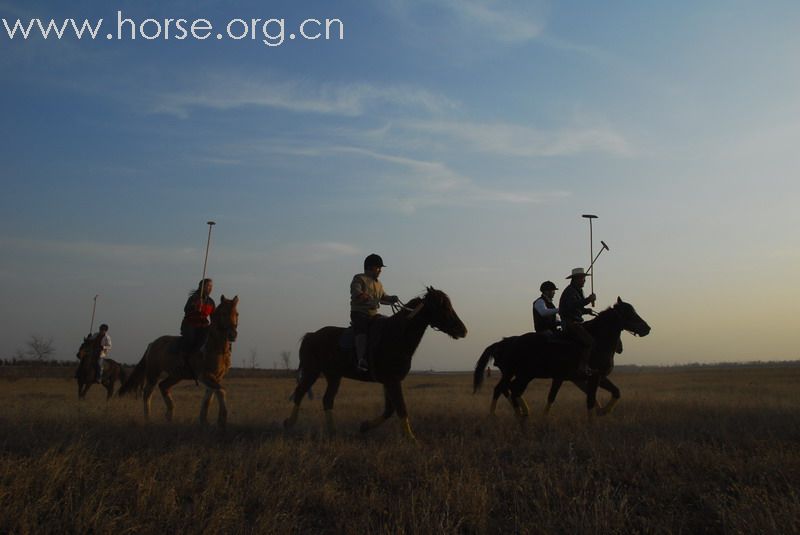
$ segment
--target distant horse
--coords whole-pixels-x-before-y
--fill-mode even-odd
[[[96,381],[96,371],[97,349],[94,338],[85,337],[76,355],[80,362],[75,375],[78,385],[78,395],[79,399],[85,399],[86,394],[91,387]],[[124,383],[126,376],[120,364],[113,360],[108,358],[100,360],[103,367],[101,383],[106,389],[107,393],[107,401],[112,397],[115,383],[119,379],[120,384]]]
[[[467,329],[454,310],[448,296],[441,291],[429,286],[424,296],[415,298],[408,302],[407,306],[388,318],[379,318],[371,321],[368,352],[369,370],[364,371],[357,369],[354,349],[341,347],[340,341],[346,329],[342,327],[327,326],[303,336],[299,352],[301,376],[292,398],[294,402],[291,416],[284,421],[284,427],[288,429],[296,423],[300,405],[304,395],[322,373],[326,376],[327,386],[323,399],[327,430],[331,434],[335,432],[332,412],[335,397],[343,377],[361,381],[382,383],[384,387],[385,408],[383,414],[373,420],[362,422],[360,429],[363,433],[377,427],[396,413],[402,422],[404,434],[413,441],[414,436],[410,425],[402,390],[401,383],[410,370],[412,357],[428,326],[441,331],[456,339],[466,337]]]
[[[567,380],[577,382],[586,381],[587,408],[592,415],[597,405],[596,392],[601,382],[613,391],[616,387],[606,378],[613,368],[613,356],[622,331],[627,330],[638,336],[646,336],[651,330],[649,326],[636,312],[634,307],[618,298],[616,304],[600,313],[597,317],[583,324],[594,340],[595,344],[588,364],[597,372],[588,378],[581,377],[578,371],[581,349],[577,344],[536,333],[529,333],[499,341],[497,347],[489,346],[478,360],[473,380],[474,389],[478,390],[483,380],[483,372],[494,351],[501,350],[500,362],[505,367],[504,374],[513,377],[507,385],[511,394],[511,401],[518,416],[522,418],[528,416],[528,408],[521,396],[530,381],[535,378],[554,378],[550,403],[555,399],[555,394],[563,381]],[[609,412],[619,397],[618,392],[601,414]]]
[[[144,410],[145,418],[149,419],[151,398],[158,379],[164,372],[168,376],[157,384],[167,407],[166,419],[171,422],[174,412],[174,401],[171,394],[171,388],[180,381],[197,379],[207,389],[202,401],[199,421],[205,425],[212,395],[216,395],[219,405],[218,426],[225,427],[227,420],[226,392],[220,383],[231,366],[231,344],[237,338],[238,314],[237,307],[239,300],[238,296],[229,300],[221,295],[221,302],[212,314],[208,339],[203,349],[189,358],[190,370],[178,348],[179,336],[162,336],[149,344],[142,358],[119,392],[120,397],[143,386]]]
[[[479,362],[487,362],[492,358],[500,371],[501,377],[494,389],[490,410],[491,415],[495,415],[497,401],[502,394],[511,404],[510,391],[510,386],[517,362],[510,358],[508,363],[504,358],[506,349],[514,343],[518,336],[511,336],[503,339],[488,346],[480,357]],[[609,412],[620,398],[620,390],[604,375],[600,380],[598,386],[611,394],[613,400],[607,406],[602,408],[602,414]],[[544,413],[548,413],[564,380],[554,378],[551,383],[551,387],[548,396],[548,401]],[[588,381],[584,379],[570,379],[582,392],[587,393]],[[622,344],[620,340],[614,353],[622,353]],[[527,409],[527,404],[521,399],[523,411]],[[613,358],[608,373],[609,375],[613,366]],[[490,376],[488,367],[486,377]]]

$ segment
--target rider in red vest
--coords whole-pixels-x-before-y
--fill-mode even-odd
[[[209,296],[213,288],[213,281],[209,278],[205,278],[198,284],[198,288],[191,293],[184,308],[184,317],[181,324],[181,350],[188,356],[200,349],[207,340],[210,323],[210,315],[215,311],[215,301]]]

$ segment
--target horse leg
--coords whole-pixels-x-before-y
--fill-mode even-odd
[[[388,391],[384,385],[385,408],[383,413],[375,419],[362,422],[360,428],[360,432],[364,433],[378,427],[379,426],[392,416],[395,410],[388,393]]]
[[[285,429],[291,428],[296,422],[298,417],[300,405],[304,396],[318,378],[320,372],[318,371],[310,372],[306,370],[302,370],[302,374],[293,394],[293,401],[294,403],[290,417],[284,420],[283,424]]]
[[[155,382],[150,382],[149,379],[144,388],[143,392],[143,396],[144,414],[145,420],[149,421],[150,417],[151,405],[151,401],[152,395],[156,385]]]
[[[227,422],[227,415],[228,413],[226,401],[226,390],[221,387],[215,391],[215,392],[219,406],[218,423],[218,427],[221,429],[225,429]]]
[[[201,401],[201,408],[199,418],[199,423],[202,425],[208,425],[208,414],[211,398],[214,394],[214,390],[208,386],[205,387],[204,395]]]
[[[408,416],[402,390],[401,381],[392,381],[385,384],[385,387],[392,404],[396,410],[397,414],[401,421],[403,430],[405,436],[412,441],[417,441],[413,433]]]
[[[332,410],[333,412],[334,399],[338,391],[341,381],[341,377],[337,376],[327,376],[326,374],[327,387],[323,397],[323,406],[325,415],[326,429],[329,435],[335,435],[335,428]]]
[[[547,403],[544,410],[544,415],[547,416],[556,398],[561,386],[563,383],[563,379],[558,379],[554,378],[552,381],[550,390],[548,396]]]
[[[492,401],[490,407],[490,415],[495,415],[497,401],[501,395],[502,395],[509,399],[508,389],[509,387],[509,379],[503,374],[494,389]]]
[[[170,422],[173,420],[174,408],[174,401],[171,395],[171,388],[181,380],[173,376],[169,376],[158,384],[159,389],[166,406],[166,411],[165,416],[166,420]]]
[[[587,406],[588,416],[591,422],[595,414],[597,406],[597,402],[596,398],[597,390],[599,382],[599,376],[593,375],[589,377],[587,384],[587,388],[586,392],[587,398]]]
[[[511,402],[515,412],[521,423],[529,416],[529,409],[527,404],[521,396],[531,379],[525,379],[517,376],[510,383],[510,388]]]
[[[614,407],[618,402],[621,396],[619,388],[606,377],[600,378],[599,387],[611,393],[611,398],[605,406],[598,408],[597,413],[598,416],[602,416],[611,413]]]

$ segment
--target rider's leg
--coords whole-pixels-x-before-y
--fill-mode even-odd
[[[102,360],[99,356],[95,364],[95,370],[96,374],[95,381],[97,383],[101,383],[102,373],[102,363],[101,365]]]
[[[368,368],[367,355],[368,339],[367,335],[369,323],[369,316],[355,312],[351,312],[351,322],[353,329],[358,368],[366,370]]]
[[[567,332],[571,338],[580,344],[581,348],[580,358],[578,366],[579,373],[583,375],[590,375],[591,371],[589,367],[589,361],[594,344],[594,340],[591,336],[580,323],[570,322],[566,323]]]

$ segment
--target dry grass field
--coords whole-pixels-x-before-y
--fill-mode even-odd
[[[291,408],[287,399],[294,382],[288,379],[242,378],[228,380],[230,424],[225,432],[195,424],[201,390],[188,382],[175,388],[177,422],[164,423],[161,397],[152,400],[157,417],[150,425],[143,421],[140,399],[115,399],[106,404],[101,389],[94,387],[85,402],[78,402],[74,381],[55,378],[0,379],[0,533],[14,533],[474,533],[799,533],[800,525],[800,369],[787,367],[621,372],[613,376],[623,393],[615,412],[588,425],[581,395],[567,383],[547,420],[540,415],[548,384],[538,381],[526,393],[533,415],[521,429],[504,401],[493,418],[487,415],[493,376],[480,394],[472,396],[469,375],[414,375],[406,381],[406,396],[418,444],[403,441],[397,419],[366,435],[358,434],[359,421],[376,416],[383,406],[380,387],[344,381],[336,404],[337,436],[325,436],[320,398],[323,382],[317,383],[314,401],[305,400],[296,429],[285,434],[280,424]]]

